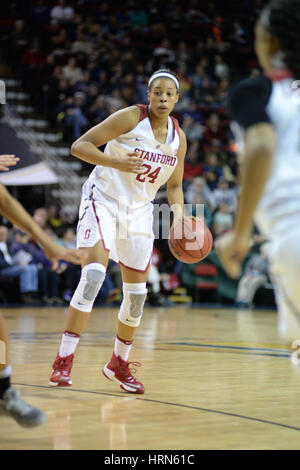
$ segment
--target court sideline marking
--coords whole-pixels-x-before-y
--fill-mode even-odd
[[[135,400],[139,400],[145,402],[160,404],[177,407],[189,409],[226,416],[267,424],[297,431],[300,431],[300,427],[285,424],[253,417],[249,416],[242,415],[234,413],[211,409],[176,403],[169,402],[151,399],[146,398],[130,397],[126,395],[115,394],[106,392],[101,392],[85,390],[65,388],[54,389],[48,386],[44,386],[31,384],[16,383],[13,385],[21,386],[47,389],[52,391],[64,390],[62,391],[70,392],[87,393],[91,394],[108,396],[125,398],[129,398]]]

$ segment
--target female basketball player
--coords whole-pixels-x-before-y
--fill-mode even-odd
[[[76,346],[89,318],[95,299],[104,280],[109,257],[119,262],[123,281],[123,299],[118,316],[118,326],[113,355],[103,369],[103,374],[112,381],[120,384],[121,388],[131,393],[144,393],[144,387],[130,372],[128,358],[136,330],[140,323],[147,292],[146,285],[153,246],[152,219],[153,207],[151,203],[160,187],[167,182],[168,201],[174,210],[174,222],[183,216],[184,198],[182,188],[183,167],[186,150],[186,138],[178,123],[170,114],[179,98],[179,82],[174,74],[166,70],[159,70],[150,77],[148,94],[149,106],[139,105],[128,107],[113,114],[104,121],[87,132],[72,145],[71,151],[73,155],[96,166],[83,188],[83,194],[79,214],[79,221],[77,235],[77,243],[82,255],[82,272],[80,281],[71,301],[67,316],[66,327],[50,380],[50,386],[64,386],[71,385],[70,371]],[[106,143],[105,152],[101,152],[98,148]]]
[[[19,391],[10,385],[11,369],[8,357],[8,334],[5,320],[0,312],[0,414],[5,414],[12,417],[21,425],[27,427],[33,427],[44,423],[47,419],[45,412],[33,407],[20,398]],[[4,186],[0,185],[0,213],[13,223],[31,235],[44,249],[48,257],[55,265],[59,259],[64,259],[76,264],[80,263],[79,253],[75,250],[67,249],[56,244],[48,235],[44,233],[22,206],[7,191]],[[0,170],[4,171],[8,171],[10,167],[16,165],[19,159],[12,155],[0,155]]]
[[[299,281],[300,247],[300,103],[295,88],[295,79],[300,77],[300,0],[274,0],[264,8],[256,24],[255,37],[256,52],[266,76],[241,82],[232,90],[229,102],[229,109],[236,127],[243,139],[243,158],[241,166],[241,190],[238,210],[233,230],[218,240],[216,244],[225,268],[231,277],[238,277],[240,273],[240,264],[248,250],[253,220],[270,241],[270,251],[269,255],[279,314],[279,331],[288,342],[300,338],[300,296]]]

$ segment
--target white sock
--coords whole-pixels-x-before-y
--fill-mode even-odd
[[[116,356],[120,356],[124,361],[128,361],[129,354],[133,343],[133,341],[127,341],[122,339],[117,336],[116,335],[114,349],[114,353]]]
[[[63,335],[62,334],[62,339],[59,351],[59,356],[61,357],[65,357],[75,353],[75,351],[80,338],[80,335],[73,333],[69,331],[65,331]]]
[[[0,378],[3,379],[11,376],[12,370],[11,366],[9,365],[7,365],[4,369],[0,370]]]

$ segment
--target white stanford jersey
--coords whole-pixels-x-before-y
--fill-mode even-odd
[[[281,234],[293,229],[300,221],[300,102],[296,99],[294,90],[292,86],[293,79],[289,77],[286,71],[279,71],[272,74],[271,78],[263,77],[243,81],[233,89],[229,98],[229,107],[234,123],[233,131],[238,130],[237,138],[240,144],[246,129],[252,125],[261,122],[270,122],[275,128],[277,139],[277,147],[270,176],[255,214],[255,221],[262,232],[271,239],[277,234]]]
[[[121,197],[121,203],[133,209],[138,208],[154,200],[156,194],[159,188],[166,183],[172,174],[177,164],[177,152],[180,144],[179,127],[177,120],[172,117],[168,117],[168,131],[166,143],[158,142],[155,138],[152,129],[147,110],[147,106],[143,105],[138,105],[140,109],[140,120],[136,127],[129,132],[124,134],[108,142],[103,153],[110,155],[115,155],[121,157],[130,152],[138,152],[143,163],[144,172],[139,174],[123,172],[113,168],[101,166],[96,166],[83,188],[85,195],[88,196],[89,188],[93,188],[93,194],[97,199],[97,190],[110,197],[117,200]]]

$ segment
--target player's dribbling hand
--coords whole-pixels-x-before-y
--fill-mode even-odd
[[[125,158],[123,157],[119,159],[114,159],[114,163],[113,167],[121,171],[125,172],[134,173],[138,174],[144,171],[143,165],[142,161],[137,152],[128,152]]]
[[[171,228],[175,226],[176,224],[181,222],[182,220],[183,222],[184,216],[180,214],[181,215],[177,214],[174,214],[173,221],[170,229],[171,231]]]
[[[0,155],[0,171],[9,171],[9,170],[11,166],[15,166],[19,161],[20,159],[14,155]]]
[[[250,238],[242,238],[237,236],[234,231],[230,231],[221,236],[215,241],[214,245],[221,262],[225,270],[230,277],[236,279],[240,277],[241,271],[241,265],[244,258],[248,252],[250,248]]]

